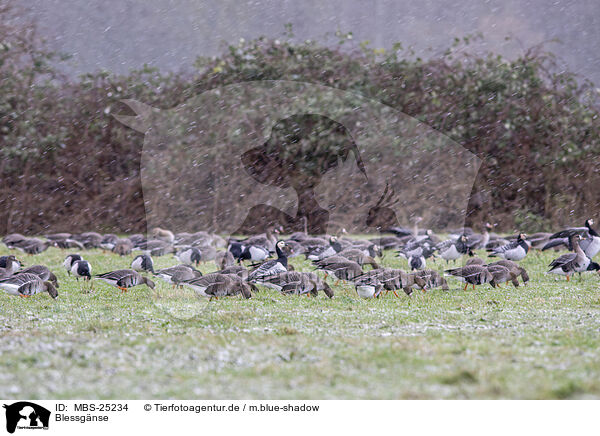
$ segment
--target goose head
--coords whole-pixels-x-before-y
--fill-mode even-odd
[[[252,296],[251,290],[251,286],[255,288],[254,285],[251,285],[245,282],[240,282],[239,284],[240,292],[245,299],[250,299]]]
[[[49,294],[53,299],[56,299],[58,297],[58,293],[56,289],[52,283],[47,281],[43,283],[43,290]]]
[[[330,299],[334,297],[334,293],[330,286],[329,287],[328,283],[323,281],[323,287],[322,285],[323,291],[327,297],[331,298]]]
[[[141,283],[145,284],[146,285],[151,289],[154,290],[155,286],[155,284],[153,281],[146,277],[142,277]]]
[[[585,221],[585,225],[588,229],[594,224],[594,220],[592,219],[588,219]]]
[[[284,241],[280,240],[276,243],[276,251],[278,256],[281,257],[283,256],[285,251],[283,250],[286,248],[286,244]]]
[[[486,222],[484,226],[484,229],[487,231],[491,231],[493,228],[492,224],[491,224],[488,222]]]

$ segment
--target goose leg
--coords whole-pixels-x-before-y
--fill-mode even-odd
[[[466,291],[468,284],[469,283],[465,283],[465,285],[463,289],[463,291]]]
[[[394,290],[392,291],[394,295],[398,298],[399,298],[399,296],[396,291],[397,290]],[[387,292],[386,293],[387,295]]]

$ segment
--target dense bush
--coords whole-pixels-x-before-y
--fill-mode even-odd
[[[535,47],[512,61],[495,55],[477,56],[468,54],[468,41],[459,41],[443,55],[427,60],[420,59],[397,43],[390,51],[370,49],[367,43],[352,46],[351,35],[340,35],[338,46],[325,46],[313,41],[298,43],[291,38],[279,41],[262,38],[230,46],[220,57],[198,59],[195,73],[164,74],[149,67],[122,77],[103,72],[86,75],[74,81],[61,77],[52,67],[60,58],[46,51],[33,32],[22,32],[10,27],[10,9],[0,1],[0,193],[0,231],[44,232],[48,230],[87,229],[122,231],[144,231],[144,210],[139,170],[143,136],[114,120],[113,113],[132,113],[120,100],[130,97],[160,108],[171,108],[207,90],[237,82],[281,79],[314,83],[351,91],[382,102],[426,123],[478,155],[483,161],[471,198],[467,221],[473,225],[485,220],[497,222],[503,229],[540,227],[575,222],[595,214],[600,204],[599,173],[600,138],[597,90],[571,73],[557,69],[552,56]]]

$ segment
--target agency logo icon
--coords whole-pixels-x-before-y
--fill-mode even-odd
[[[14,433],[16,429],[48,429],[51,412],[45,408],[37,404],[30,402],[23,401],[21,402],[17,402],[10,405],[2,405],[6,410],[6,428],[9,433]]]

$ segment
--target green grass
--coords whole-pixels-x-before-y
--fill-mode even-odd
[[[420,399],[443,398],[600,398],[600,295],[598,275],[588,274],[569,283],[543,273],[555,253],[531,254],[521,263],[530,271],[531,281],[527,287],[494,289],[487,285],[463,292],[459,283],[450,278],[451,291],[414,292],[413,297],[394,298],[392,294],[377,300],[360,300],[349,285],[337,285],[335,298],[286,297],[265,288],[250,301],[235,297],[211,302],[197,299],[190,291],[173,290],[159,280],[156,293],[143,286],[124,294],[98,281],[92,294],[81,290],[74,278],[68,278],[61,264],[68,252],[52,248],[37,257],[18,256],[28,264],[41,263],[50,267],[60,279],[59,297],[55,302],[46,294],[26,299],[0,294],[0,398],[290,398],[295,399],[340,398]],[[83,253],[97,273],[128,266],[134,256],[121,258],[95,250]],[[174,257],[167,256],[154,259],[157,267],[176,264]],[[382,262],[387,266],[407,266],[389,253]],[[292,262],[297,268],[309,268],[308,263],[296,257]],[[214,270],[213,263],[202,266],[204,272]]]

